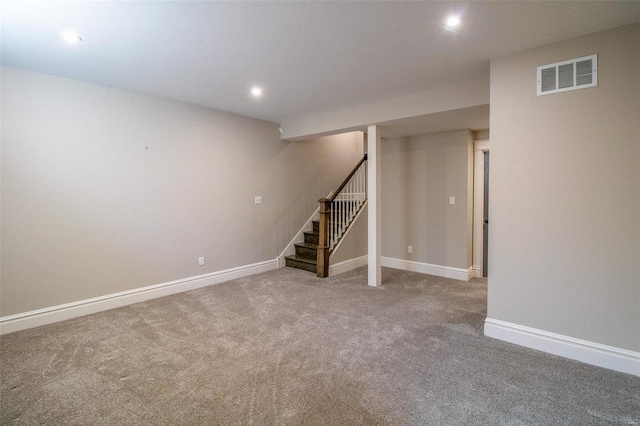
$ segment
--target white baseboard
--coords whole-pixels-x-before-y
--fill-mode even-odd
[[[266,261],[173,281],[120,292],[69,303],[8,316],[0,317],[0,335],[48,324],[145,301],[178,293],[196,289],[255,274],[272,270],[278,268],[278,259]]]
[[[636,352],[583,340],[524,326],[495,319],[487,318],[485,321],[484,332],[486,336],[523,346],[593,365],[629,374],[640,376],[640,352]]]
[[[334,276],[357,268],[368,264],[368,259],[367,254],[363,256],[359,257],[340,262],[334,265],[330,265],[329,272],[329,276]]]
[[[474,276],[472,268],[465,269],[424,263],[420,262],[384,257],[382,257],[381,262],[382,266],[432,275],[444,277],[463,281],[467,281]]]

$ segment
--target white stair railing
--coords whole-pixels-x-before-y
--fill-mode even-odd
[[[347,182],[340,192],[335,195],[331,200],[331,213],[329,223],[329,250],[332,251],[345,233],[359,211],[366,201],[366,161],[360,165],[356,171]]]

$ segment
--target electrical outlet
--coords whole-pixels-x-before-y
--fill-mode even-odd
[[[408,253],[412,253],[412,246],[408,246]]]
[[[451,205],[455,205],[455,197],[449,197],[449,204]]]
[[[261,196],[255,196],[255,204],[261,204]]]
[[[199,257],[198,261],[199,265],[199,266],[203,266],[205,262],[204,257]]]

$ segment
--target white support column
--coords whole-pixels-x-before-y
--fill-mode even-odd
[[[381,285],[381,182],[380,174],[381,168],[381,143],[380,128],[375,125],[368,126],[367,141],[367,179],[368,189],[367,193],[368,199],[368,285],[376,287]]]

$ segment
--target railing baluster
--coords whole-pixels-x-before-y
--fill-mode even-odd
[[[359,193],[360,199],[362,196],[362,173],[360,173],[359,178]]]
[[[339,237],[338,233],[337,233],[339,229],[340,223],[341,208],[339,200],[336,200],[335,205],[336,203],[336,220],[335,227],[333,230],[335,238],[335,241],[337,241]]]
[[[349,194],[350,202],[349,201],[350,207],[349,222],[350,224],[353,217],[353,213],[355,209],[354,200],[354,182],[352,181],[349,186],[350,186],[350,190]]]
[[[342,225],[343,209],[343,204],[341,200],[338,202],[339,206],[338,229],[336,235],[338,240],[340,238],[341,234]],[[342,196],[339,198],[342,199]]]
[[[331,237],[331,247],[332,249],[335,242],[335,237],[334,230],[336,222],[336,203],[332,201],[332,218],[331,225],[329,229],[329,230]]]
[[[353,188],[353,211],[357,211],[357,202],[358,204],[357,195],[357,175],[355,181],[354,179]]]
[[[359,177],[359,188],[358,186],[359,199],[361,199],[362,183],[362,173],[360,170]]]
[[[361,174],[359,174],[358,181],[358,209],[359,209],[361,204],[360,187],[360,178]]]
[[[332,233],[334,237],[334,244],[337,239],[336,238],[336,234],[335,234],[338,224],[339,211],[339,207],[338,203],[334,201],[333,203],[335,210],[335,218],[333,226],[331,230]]]
[[[344,231],[344,225],[346,217],[346,207],[344,199],[344,195],[342,196],[343,200],[341,203],[342,214],[341,221],[341,225],[340,232],[339,236],[341,237]]]

